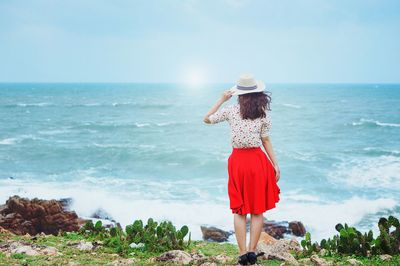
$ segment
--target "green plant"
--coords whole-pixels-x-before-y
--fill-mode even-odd
[[[314,251],[318,251],[319,247],[327,250],[327,255],[337,254],[348,255],[357,255],[366,256],[370,253],[375,255],[380,254],[389,254],[394,255],[400,253],[400,224],[398,219],[393,216],[389,216],[388,219],[383,217],[379,219],[378,225],[380,234],[376,239],[374,239],[372,230],[362,233],[354,227],[350,227],[345,222],[344,226],[339,222],[335,227],[336,231],[339,233],[331,238],[321,240],[319,246],[318,243],[311,244],[311,235],[307,232],[304,239],[300,242],[303,248],[303,254],[309,254]]]
[[[309,255],[313,252],[316,252],[318,249],[317,242],[312,243],[311,240],[311,236],[310,232],[306,232],[305,237],[306,238],[301,241],[301,245],[303,248],[303,252],[305,255]]]
[[[129,243],[134,243],[136,244],[143,243],[146,250],[151,251],[162,251],[174,249],[183,249],[190,245],[190,232],[188,241],[186,245],[183,238],[188,234],[189,230],[186,225],[182,226],[178,231],[173,224],[169,221],[163,221],[159,224],[151,218],[149,218],[146,225],[144,226],[142,220],[137,220],[132,224],[126,226],[127,239]]]
[[[104,238],[108,236],[106,229],[102,224],[101,220],[97,221],[94,225],[92,220],[90,220],[85,223],[85,224],[79,231],[82,235],[89,236],[96,236],[102,238]]]
[[[384,253],[393,255],[399,253],[400,239],[400,229],[399,220],[393,216],[389,216],[388,219],[383,217],[379,219],[378,225],[380,234],[376,239],[374,243],[375,244],[372,250],[372,254],[382,254]],[[390,232],[390,231],[394,226],[394,231]]]
[[[189,228],[185,225],[178,230],[175,227],[170,221],[163,221],[159,223],[150,218],[149,218],[146,225],[143,224],[142,220],[136,220],[131,224],[126,226],[125,232],[119,227],[105,228],[100,220],[94,225],[92,221],[88,221],[79,231],[80,234],[88,238],[103,240],[105,246],[113,248],[118,253],[127,254],[131,248],[131,244],[143,244],[146,251],[164,251],[174,249],[183,249],[189,246],[191,242],[191,235],[189,232]],[[189,238],[187,242],[184,241],[185,236],[189,234]]]

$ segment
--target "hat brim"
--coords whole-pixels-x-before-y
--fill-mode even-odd
[[[257,80],[256,83],[257,86],[256,89],[248,90],[243,90],[237,89],[237,86],[235,85],[229,89],[229,90],[233,92],[232,96],[233,95],[239,95],[251,93],[257,92],[261,92],[265,90],[265,86],[266,87],[264,82],[260,80]]]

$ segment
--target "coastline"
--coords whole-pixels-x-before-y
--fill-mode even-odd
[[[78,217],[74,211],[70,209],[71,199],[51,200],[30,199],[14,196],[9,198],[5,204],[0,206],[0,264],[11,265],[30,265],[59,264],[72,266],[85,265],[157,265],[171,264],[208,266],[213,265],[231,265],[235,263],[238,252],[237,246],[226,242],[228,232],[215,228],[202,228],[203,234],[214,237],[213,241],[207,240],[200,240],[191,241],[190,234],[188,241],[182,241],[179,249],[154,251],[150,252],[144,246],[132,243],[124,248],[114,241],[122,236],[106,233],[118,230],[123,230],[118,222],[114,220],[104,211],[100,210],[89,220]],[[300,245],[296,238],[287,239],[283,238],[282,231],[283,227],[270,221],[265,221],[270,227],[264,228],[257,246],[258,252],[264,254],[260,259],[260,265],[342,265],[367,263],[369,265],[392,265],[400,262],[400,255],[397,250],[392,256],[388,254],[361,256],[332,256],[325,248],[315,250],[314,243],[311,247],[310,236],[306,234]],[[304,236],[305,230],[300,222],[291,224],[291,233]],[[154,221],[150,218],[144,228],[149,228]],[[217,234],[226,238],[222,239],[215,239]],[[109,221],[108,225],[98,221]],[[128,226],[125,233],[128,234]]]

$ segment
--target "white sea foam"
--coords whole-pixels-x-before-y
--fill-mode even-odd
[[[26,139],[30,139],[35,140],[42,139],[34,135],[30,134],[25,134],[27,135],[20,135],[15,137],[9,138],[7,138],[0,140],[0,145],[11,145],[19,143],[24,140]]]
[[[296,201],[313,202],[321,202],[321,200],[318,196],[310,194],[306,194],[300,189],[294,189],[296,190],[292,190],[285,193],[285,198],[288,200]]]
[[[138,128],[143,127],[147,127],[152,125],[149,123],[135,123],[135,126],[140,127]]]
[[[372,125],[386,127],[400,127],[400,124],[396,123],[391,123],[381,122],[376,120],[368,119],[361,118],[358,122],[353,122],[352,124],[353,126],[368,125]]]
[[[395,199],[387,198],[372,199],[357,197],[352,197],[339,202],[323,203],[315,202],[311,203],[293,202],[283,202],[279,204],[278,208],[272,210],[264,216],[279,220],[300,220],[305,226],[307,231],[310,231],[312,236],[312,240],[320,241],[323,238],[328,238],[338,233],[334,228],[337,223],[346,223],[351,226],[354,226],[363,220],[367,215],[376,214],[382,211],[391,211],[398,203]],[[367,228],[364,229],[360,228],[360,230],[366,230]],[[374,225],[369,226],[373,227]]]
[[[52,103],[44,102],[41,102],[37,103],[17,103],[16,106],[21,107],[44,107],[53,105]]]
[[[0,145],[11,145],[16,143],[18,139],[16,138],[6,138],[1,140],[0,141]]]
[[[32,183],[17,179],[0,181],[0,202],[4,202],[11,195],[18,195],[31,198],[35,197],[47,199],[73,197],[73,202],[71,207],[80,217],[88,217],[99,208],[103,209],[124,226],[138,219],[146,220],[151,217],[157,220],[170,220],[179,227],[187,223],[194,239],[198,240],[202,238],[200,225],[211,225],[226,230],[233,230],[233,219],[227,198],[221,203],[211,202],[207,192],[203,190],[204,200],[193,201],[181,200],[165,200],[149,195],[143,195],[135,193],[121,193],[113,189],[111,181],[107,185],[96,183],[94,178],[91,184],[79,181],[70,183],[48,182]],[[298,220],[303,222],[307,230],[311,232],[313,240],[319,241],[320,239],[329,237],[336,233],[334,226],[340,222],[355,225],[368,215],[373,215],[379,212],[391,210],[399,203],[391,198],[372,199],[356,197],[345,199],[339,202],[329,202],[307,195],[298,195],[297,199],[293,196],[302,192],[297,190],[292,192],[288,191],[281,194],[281,199],[276,208],[268,211],[264,214],[267,219],[279,221],[287,221]],[[153,185],[159,185],[160,194],[165,188],[165,184],[155,181]],[[229,240],[235,242],[234,235]],[[298,201],[298,199],[306,199],[306,201]]]
[[[281,105],[286,107],[298,109],[302,108],[302,106],[288,103],[282,103]]]
[[[388,155],[381,155],[383,156],[375,157],[359,158],[351,159],[336,165],[337,169],[336,171],[332,171],[328,178],[334,182],[340,182],[355,187],[384,188],[391,189],[400,187],[400,159],[398,156]]]
[[[50,129],[48,130],[42,130],[38,131],[39,134],[46,135],[57,135],[61,134],[70,133],[71,131],[72,130],[64,129]]]

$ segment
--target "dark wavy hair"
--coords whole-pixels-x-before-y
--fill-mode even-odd
[[[266,115],[265,111],[270,109],[271,96],[268,94],[272,94],[269,92],[254,92],[250,93],[243,94],[238,96],[238,102],[240,106],[240,112],[243,119],[250,119],[252,120],[261,117],[265,117]]]

